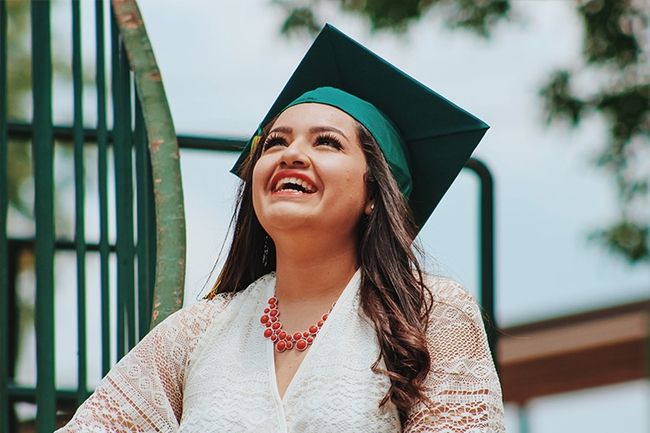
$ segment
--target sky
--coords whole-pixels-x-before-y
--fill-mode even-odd
[[[558,67],[579,67],[581,25],[572,10],[575,2],[559,0],[514,0],[515,21],[498,27],[488,42],[459,31],[448,31],[439,18],[430,13],[404,35],[372,34],[361,19],[342,14],[331,3],[323,2],[323,13],[329,22],[428,86],[492,125],[474,155],[489,166],[495,181],[497,322],[509,325],[650,297],[650,267],[632,267],[586,240],[591,231],[617,218],[615,191],[606,178],[589,164],[604,141],[604,124],[595,117],[573,132],[561,126],[545,127],[537,91],[551,71]],[[234,2],[140,0],[140,7],[159,63],[177,133],[247,138],[255,129],[311,43],[310,37],[288,39],[278,34],[284,12],[269,0],[242,0]],[[228,228],[237,180],[228,171],[236,156],[185,150],[181,155],[188,233],[186,304],[196,301],[203,293]],[[650,405],[650,384],[641,381],[534,401],[528,409],[532,432],[607,432],[620,430],[617,421],[626,410],[626,432],[650,432],[650,416],[643,410]],[[478,183],[473,174],[463,171],[420,234],[420,240],[428,252],[427,269],[455,278],[476,294],[478,287]],[[64,317],[74,298],[74,284],[57,275],[57,317]],[[70,123],[70,110],[66,97],[55,99],[55,123]],[[516,409],[508,408],[508,431],[517,431]],[[67,10],[55,13],[56,28],[70,28],[61,22],[69,19]],[[59,345],[57,371],[66,370],[66,351]],[[93,10],[89,2],[81,2],[85,22],[91,22]],[[87,119],[93,119],[92,95],[87,95]],[[84,38],[84,51],[93,52],[93,39]],[[57,269],[63,268],[74,259],[61,257]],[[55,96],[65,94],[65,83],[55,87]],[[97,232],[90,217],[89,238]]]

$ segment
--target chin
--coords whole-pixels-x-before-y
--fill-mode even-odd
[[[258,219],[263,227],[269,234],[278,230],[292,230],[303,229],[315,226],[313,217],[314,216],[308,213],[295,210],[284,207],[281,209],[275,209],[267,211],[263,216],[258,215]]]

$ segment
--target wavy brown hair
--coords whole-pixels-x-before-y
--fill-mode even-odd
[[[374,209],[369,216],[362,216],[358,226],[359,240],[357,252],[361,270],[360,298],[363,311],[375,326],[381,354],[372,367],[373,371],[388,375],[391,386],[379,405],[383,407],[390,399],[397,408],[403,424],[410,408],[419,401],[428,402],[423,390],[423,382],[430,368],[431,360],[426,341],[426,330],[431,304],[431,294],[425,283],[418,257],[419,250],[413,241],[417,231],[408,205],[398,186],[378,145],[366,128],[359,124],[357,134],[366,158],[368,169],[366,176],[368,194],[374,205]],[[211,299],[220,293],[239,292],[264,274],[275,270],[275,245],[256,218],[252,202],[252,174],[254,165],[261,154],[264,141],[275,120],[272,120],[263,131],[259,144],[241,166],[240,176],[244,180],[240,186],[236,208],[231,225],[233,232],[232,243],[223,268],[207,298]],[[383,359],[386,369],[379,367]]]

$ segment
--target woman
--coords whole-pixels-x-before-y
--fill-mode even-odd
[[[403,74],[331,27],[326,26],[281,94],[233,170],[243,179],[231,248],[225,266],[207,300],[181,310],[157,327],[112,370],[63,431],[394,432],[503,432],[501,395],[478,308],[471,297],[453,281],[424,275],[413,250],[413,238],[484,133],[485,125]]]

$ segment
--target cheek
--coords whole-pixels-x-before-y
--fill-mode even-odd
[[[265,190],[269,174],[269,170],[268,165],[260,158],[254,166],[251,180],[252,184],[252,197],[254,211],[258,214],[260,202],[261,197]]]
[[[347,198],[349,202],[365,202],[366,196],[366,190],[365,171],[359,170],[359,167],[351,167],[343,172],[339,179],[339,194]]]
[[[255,164],[253,168],[252,181],[253,195],[260,191],[264,189],[269,175],[269,165],[264,158],[260,158]]]

